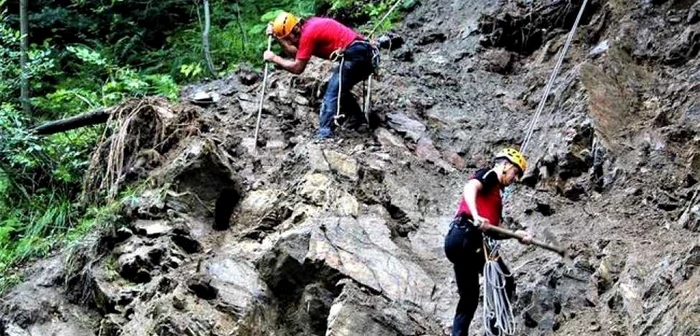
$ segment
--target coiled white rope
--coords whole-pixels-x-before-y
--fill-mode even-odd
[[[500,244],[496,243],[490,254],[486,259],[483,270],[483,319],[485,334],[489,336],[504,335],[515,335],[516,327],[513,311],[506,288],[506,277],[513,276],[510,274],[505,274],[501,268],[497,258],[497,251]],[[494,334],[491,329],[492,325],[498,333]],[[486,248],[484,252],[486,256]],[[495,319],[495,323],[491,323]]]

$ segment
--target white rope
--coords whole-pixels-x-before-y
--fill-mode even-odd
[[[513,311],[506,289],[506,277],[510,277],[512,274],[505,274],[501,268],[497,260],[487,260],[483,269],[484,296],[483,303],[483,319],[485,334],[489,336],[504,335],[515,335],[516,327]],[[496,329],[497,333],[493,334],[491,330],[491,320],[496,320],[493,325]]]
[[[563,61],[572,41],[582,16],[585,10],[588,0],[583,0],[583,2],[573,26],[569,34],[566,42],[559,55],[557,62],[546,86],[541,100],[534,116],[527,129],[520,151],[524,155],[534,132],[535,127],[543,111],[555,80],[561,68]],[[512,186],[505,188],[502,199],[505,203],[512,192]]]
[[[371,38],[379,27],[389,16],[398,6],[403,0],[397,0],[393,6],[390,9],[384,16],[375,26],[368,36],[371,40]]]
[[[490,329],[490,325],[491,320],[496,320],[493,326],[497,329],[498,335],[514,335],[516,328],[512,307],[505,288],[506,278],[512,274],[504,274],[496,260],[489,260],[492,258],[487,258],[483,270],[483,293],[484,297],[483,306],[483,315],[485,334],[489,336],[495,336]],[[564,59],[572,41],[582,16],[585,10],[588,0],[584,0],[565,44],[560,53],[556,64],[546,86],[541,100],[534,116],[528,127],[523,143],[521,147],[521,152],[525,153],[534,132],[535,128],[543,111],[555,80],[561,68]],[[507,187],[503,196],[504,201],[508,198],[511,193],[511,187]],[[489,257],[496,257],[495,252]]]
[[[529,143],[539,118],[543,110],[555,80],[560,70],[565,56],[572,41],[582,16],[585,10],[588,0],[584,0],[582,4],[577,17],[571,31],[563,48],[559,55],[559,57],[554,69],[550,77],[534,117],[529,126],[521,148],[521,152],[524,153]]]
[[[340,114],[341,106],[342,84],[342,77],[344,62],[344,55],[341,51],[341,53],[339,53],[337,57],[340,57],[340,63],[338,73],[338,85],[337,106],[336,114],[334,118],[334,122],[336,126],[340,126],[337,120],[345,116]]]

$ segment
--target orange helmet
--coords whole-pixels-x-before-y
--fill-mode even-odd
[[[527,167],[526,159],[521,153],[521,152],[516,149],[512,148],[505,148],[496,155],[494,159],[506,159],[519,168],[520,168],[523,173],[526,171]]]
[[[287,12],[281,12],[275,19],[272,24],[272,30],[274,35],[278,38],[283,38],[289,35],[293,28],[299,23],[300,19],[293,15]]]

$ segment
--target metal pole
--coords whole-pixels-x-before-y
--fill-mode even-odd
[[[268,75],[268,71],[269,63],[267,62],[265,63],[264,74],[260,97],[259,105],[259,109],[257,117],[256,126],[254,137],[254,149],[257,148],[257,142],[260,122],[261,118],[261,114],[265,95],[266,84]],[[272,38],[271,34],[268,38],[268,46],[266,50],[271,51]]]
[[[366,95],[364,98],[364,112],[368,127],[371,126],[370,123],[371,103],[371,88],[373,75],[370,75],[367,81],[366,91]]]
[[[486,224],[484,225],[488,225],[486,230],[506,236],[510,238],[514,238],[520,240],[524,237],[524,235],[515,233],[515,232],[507,229],[491,225]],[[556,247],[535,239],[533,239],[530,244],[552,251],[558,254],[563,257],[566,257],[566,250],[563,248]]]

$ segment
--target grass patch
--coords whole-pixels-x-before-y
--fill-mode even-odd
[[[68,202],[58,202],[50,204],[45,212],[30,222],[24,232],[18,235],[16,240],[3,240],[0,246],[0,296],[22,281],[22,274],[32,262],[64,249],[68,249],[79,244],[83,238],[96,232],[107,232],[115,229],[119,222],[118,218],[122,203],[135,195],[136,190],[128,190],[122,193],[120,200],[98,207],[89,207],[81,217],[78,209]],[[19,221],[20,219],[10,217],[7,221],[11,220]],[[52,223],[62,223],[56,226]],[[6,227],[0,225],[0,230]],[[116,266],[116,259],[113,264]]]

